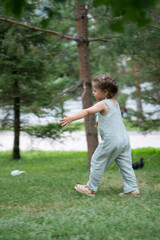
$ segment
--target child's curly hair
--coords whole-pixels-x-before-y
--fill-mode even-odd
[[[103,74],[95,76],[94,76],[92,80],[93,83],[95,83],[97,88],[103,91],[103,90],[107,90],[108,91],[107,98],[112,98],[118,94],[118,85],[115,80],[116,79],[114,79],[109,75],[101,75]]]

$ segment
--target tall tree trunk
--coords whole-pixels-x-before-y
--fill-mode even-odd
[[[19,146],[20,140],[19,142],[20,138],[20,104],[19,89],[18,80],[15,80],[14,85],[14,94],[15,96],[13,101],[14,101],[14,130],[14,138],[13,155],[13,159],[20,159],[20,151]]]
[[[88,31],[88,27],[87,10],[84,3],[76,2],[75,7],[76,18],[77,28],[77,34],[80,39],[78,43],[78,48],[79,68],[79,73],[80,81],[82,84],[81,95],[82,93],[82,101],[83,107],[84,109],[92,106],[91,87],[90,75],[89,60],[89,52]],[[95,117],[94,115],[90,115],[85,118],[85,128],[87,141],[88,149],[88,155],[89,165],[90,167],[90,163],[91,157],[96,148],[98,144],[98,141],[97,130],[95,127]]]

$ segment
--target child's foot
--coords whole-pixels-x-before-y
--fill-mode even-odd
[[[95,197],[96,192],[93,192],[87,185],[83,185],[77,184],[75,187],[75,189],[79,192],[83,194],[87,194],[86,195],[91,197]]]
[[[127,193],[120,193],[119,196],[126,196],[124,195],[129,196],[135,196],[140,195],[140,191],[138,190],[134,190],[134,191]]]

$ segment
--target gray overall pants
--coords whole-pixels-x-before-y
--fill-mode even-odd
[[[100,113],[98,113],[98,126],[100,134],[102,140],[95,151],[92,157],[91,162],[90,176],[88,181],[87,186],[95,192],[96,192],[100,183],[104,171],[114,160],[118,166],[122,179],[124,187],[124,194],[138,189],[135,174],[132,165],[131,152],[130,141],[122,119],[120,109],[118,104],[117,108],[112,101],[108,99],[105,99],[104,102],[108,106],[109,110],[108,115],[104,116]]]

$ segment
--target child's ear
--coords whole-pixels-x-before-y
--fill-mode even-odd
[[[106,97],[108,94],[108,93],[107,89],[104,90]]]

